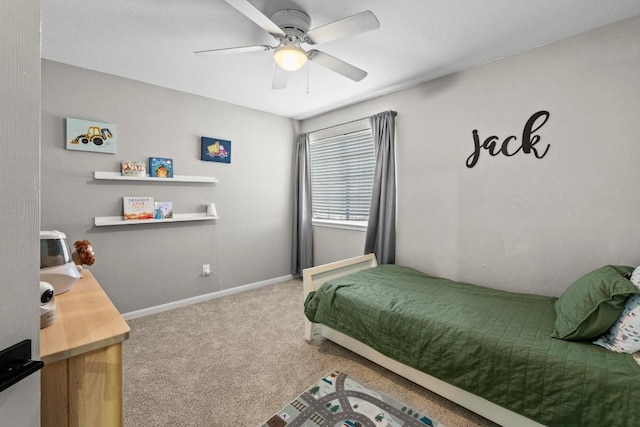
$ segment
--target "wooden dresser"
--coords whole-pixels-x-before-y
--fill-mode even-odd
[[[129,336],[130,328],[89,271],[83,270],[81,279],[67,292],[56,296],[56,318],[53,324],[41,330],[40,335],[41,360],[45,363],[41,373],[41,426],[107,427],[123,425],[123,391],[122,344]]]

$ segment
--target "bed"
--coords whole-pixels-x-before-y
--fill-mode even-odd
[[[410,268],[393,265],[377,265],[373,254],[303,270],[305,302],[305,338],[310,341],[316,333],[497,423],[506,426],[584,426],[589,425],[640,426],[640,367],[630,354],[613,353],[588,341],[570,341],[550,337],[557,327],[555,306],[557,298],[508,292],[429,276]],[[640,291],[626,289],[621,298]]]

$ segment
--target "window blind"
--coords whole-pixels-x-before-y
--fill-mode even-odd
[[[366,221],[368,217],[375,164],[375,156],[372,138],[370,129],[347,134],[330,137],[310,142],[310,153],[313,219],[318,219],[351,221]]]

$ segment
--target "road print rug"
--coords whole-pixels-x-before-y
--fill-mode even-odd
[[[360,383],[342,372],[334,371],[323,378],[269,419],[262,427],[376,427],[444,427],[444,425],[387,396]]]

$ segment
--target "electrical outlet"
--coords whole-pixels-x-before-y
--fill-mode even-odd
[[[210,264],[204,264],[202,267],[202,274],[203,276],[207,276],[211,275],[211,269]]]

